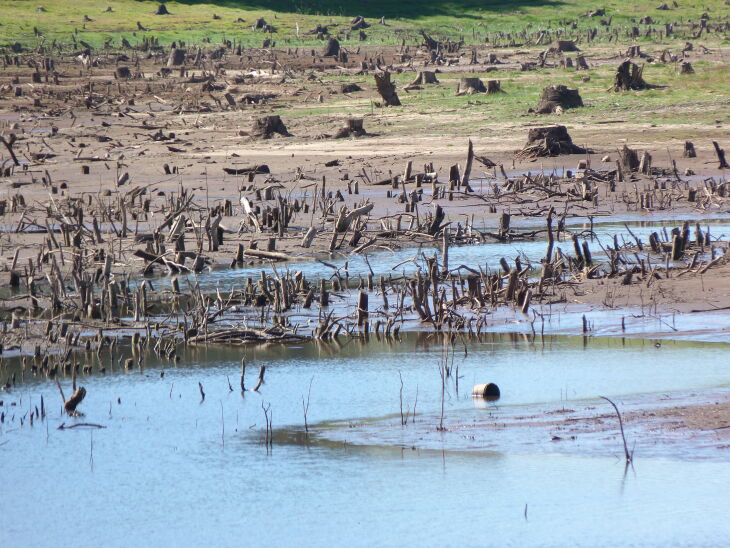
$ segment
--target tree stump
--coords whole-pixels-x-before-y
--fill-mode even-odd
[[[283,136],[291,136],[279,115],[270,115],[255,120],[251,131],[251,135],[256,138],[261,138],[266,139],[270,138],[275,134],[279,134]]]
[[[395,89],[395,84],[390,79],[390,73],[386,71],[382,74],[374,74],[377,90],[383,99],[384,103],[384,106],[401,106],[401,103]]]
[[[642,90],[647,88],[648,84],[644,81],[642,76],[643,72],[643,65],[641,68],[626,58],[619,66],[616,73],[613,87],[614,91]]]
[[[580,51],[573,40],[558,40],[555,44],[554,49],[555,51],[564,52],[575,52]]]
[[[550,126],[548,127],[531,128],[528,133],[528,141],[524,148],[517,153],[517,157],[522,159],[550,156],[555,156],[563,154],[583,154],[588,151],[574,144],[565,126]]]
[[[330,37],[328,42],[323,51],[322,56],[325,57],[338,57],[340,52],[340,46],[339,42],[335,37]]]
[[[696,152],[693,143],[690,141],[686,141],[684,145],[684,149],[683,156],[687,158],[695,158],[696,156]]]
[[[177,48],[173,48],[170,52],[167,63],[167,67],[178,66],[183,65],[185,61],[185,57],[186,53],[184,49]]]
[[[411,86],[429,84],[438,84],[439,82],[436,77],[436,73],[429,71],[420,71],[418,75],[414,81],[409,84],[409,88]]]
[[[346,120],[342,128],[340,128],[334,136],[334,138],[359,137],[367,134],[363,127],[363,118],[351,118]]]
[[[167,9],[165,5],[166,4],[159,4],[155,13],[155,15],[169,15],[170,13]]]
[[[545,114],[554,113],[559,106],[563,109],[582,107],[584,106],[582,99],[577,89],[570,89],[563,85],[555,85],[544,88],[536,110],[537,114]]]
[[[118,66],[115,71],[115,77],[118,79],[129,79],[133,76],[132,75],[130,68],[126,66]]]
[[[640,162],[638,154],[635,150],[631,149],[624,144],[620,154],[621,159],[621,163],[624,169],[630,172],[637,171],[640,165]]]
[[[680,70],[680,74],[694,74],[695,72],[690,62],[685,61],[681,63]]]
[[[486,93],[487,89],[481,79],[472,77],[466,77],[460,79],[456,95],[458,96],[467,94],[470,95],[474,93]]]

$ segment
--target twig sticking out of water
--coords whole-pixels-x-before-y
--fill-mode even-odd
[[[201,396],[201,404],[205,399],[205,393],[202,386],[202,383],[199,382],[198,385],[199,385],[199,389]]]
[[[245,380],[244,382],[246,364],[245,362],[245,358],[242,358],[241,363],[241,371],[240,384],[241,392],[245,392]]]
[[[264,382],[265,367],[264,365],[260,366],[258,381],[256,386],[253,391],[259,392],[258,391]]]
[[[272,420],[271,405],[270,403],[266,405],[262,402],[261,405],[265,415],[266,430],[265,445],[268,453],[273,445],[273,435]]]
[[[625,458],[627,463],[632,462],[632,454],[628,450],[627,443],[624,431],[622,418],[619,409],[613,401],[606,397],[600,396],[603,399],[607,401],[612,405],[615,410],[618,417],[620,428],[622,438],[625,452]]]
[[[302,394],[302,405],[304,417],[304,422],[305,430],[308,434],[308,423],[307,419],[309,404],[310,404],[311,388],[314,376],[310,380],[308,393],[306,403]]]

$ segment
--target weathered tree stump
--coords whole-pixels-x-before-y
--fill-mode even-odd
[[[572,108],[583,107],[583,101],[577,89],[570,89],[563,85],[555,85],[544,88],[541,98],[536,110],[537,114],[545,114],[554,113],[559,106],[563,109]]]
[[[639,67],[628,59],[627,59],[618,66],[613,87],[614,91],[642,90],[647,88],[648,84],[643,79],[643,66]]]
[[[695,72],[690,62],[685,61],[681,63],[680,70],[680,74],[694,74]]]
[[[575,60],[576,70],[588,70],[589,66],[586,61],[584,56],[582,55],[578,55]]]
[[[439,82],[437,78],[435,73],[430,71],[421,71],[413,82],[408,85],[410,86],[429,84],[438,84]]]
[[[346,120],[342,128],[340,128],[334,136],[334,138],[359,137],[367,134],[363,127],[363,118],[351,118]]]
[[[725,155],[725,151],[719,145],[716,141],[712,141],[719,163],[719,169],[725,169],[730,168],[726,160]]]
[[[555,156],[563,154],[583,154],[588,151],[574,144],[565,126],[550,126],[548,127],[531,128],[528,133],[528,141],[524,148],[516,154],[518,158],[532,158],[550,156]]]
[[[621,163],[624,169],[629,172],[633,172],[638,170],[640,163],[639,157],[637,151],[631,149],[625,145],[624,145],[620,153]]]
[[[401,103],[395,89],[395,85],[390,78],[390,73],[386,71],[382,74],[374,74],[377,90],[383,99],[384,103],[384,106],[401,106]]]
[[[167,15],[171,13],[167,10],[167,9],[165,4],[159,4],[155,12],[155,15]]]
[[[254,120],[253,126],[251,131],[251,135],[256,138],[260,138],[267,139],[273,137],[274,134],[279,134],[283,136],[291,136],[279,115],[270,115]]]
[[[696,157],[696,153],[695,148],[692,142],[690,141],[686,141],[684,145],[684,149],[683,156],[687,158],[694,158]]]
[[[458,87],[456,94],[457,96],[476,93],[486,93],[487,89],[483,82],[480,78],[470,77],[465,77],[460,79]]]
[[[118,79],[129,79],[133,76],[132,75],[130,68],[126,66],[118,66],[115,71],[115,77]]]
[[[340,43],[336,38],[332,37],[329,40],[322,53],[322,57],[338,57],[340,52]]]
[[[370,27],[370,24],[366,22],[362,16],[357,16],[351,20],[351,24],[350,29],[352,31],[368,28]]]
[[[573,40],[558,40],[553,47],[554,51],[565,52],[575,52],[580,51]]]
[[[168,67],[184,65],[186,53],[184,49],[177,48],[173,48],[170,52],[167,63]]]

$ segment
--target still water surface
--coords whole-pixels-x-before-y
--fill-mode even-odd
[[[142,371],[108,373],[80,379],[88,391],[81,421],[106,425],[105,429],[56,430],[59,423],[75,421],[61,416],[57,388],[47,380],[27,378],[2,396],[6,419],[0,430],[0,546],[123,545],[409,546],[721,546],[730,542],[725,510],[730,486],[730,459],[636,458],[635,470],[625,471],[619,448],[603,456],[487,451],[456,451],[446,443],[439,451],[327,441],[332,421],[359,423],[399,413],[399,373],[403,376],[405,401],[412,404],[418,391],[418,413],[434,414],[440,406],[439,362],[444,350],[437,339],[406,333],[401,343],[349,343],[338,349],[312,344],[256,350],[256,361],[267,365],[266,382],[260,394],[239,391],[241,349],[190,349],[178,368],[147,357]],[[488,335],[480,341],[455,346],[461,381],[458,396],[452,383],[446,397],[446,425],[455,424],[491,410],[476,407],[468,394],[473,383],[494,381],[503,389],[500,409],[590,401],[600,394],[620,398],[640,394],[730,387],[727,345],[645,340],[589,339],[585,346],[581,337],[546,337],[545,345],[514,335]],[[42,393],[49,413],[48,421],[20,427],[19,417],[38,404]],[[271,406],[276,441],[269,455],[263,447],[263,403]],[[312,382],[308,421],[314,431],[308,441],[303,432],[302,402]],[[248,366],[247,386],[255,385],[256,369]],[[207,396],[201,403],[199,381]]]

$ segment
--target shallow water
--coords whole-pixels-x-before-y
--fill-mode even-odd
[[[511,265],[519,255],[524,266],[526,262],[539,263],[546,250],[546,239],[544,235],[534,240],[505,242],[493,241],[477,245],[453,246],[449,248],[449,267],[454,268],[465,265],[473,269],[481,267],[484,272],[500,270],[499,260],[504,257]],[[397,276],[416,273],[417,265],[409,259],[414,259],[423,268],[424,263],[423,256],[441,255],[440,245],[417,248],[406,248],[393,251],[382,250],[371,252],[364,256],[345,257],[338,255],[324,261],[337,268],[347,266],[347,273],[342,269],[339,274],[344,278],[348,274],[350,278],[367,277],[372,270],[375,276]],[[601,253],[600,245],[613,247],[613,236],[617,235],[619,245],[634,245],[634,241],[628,233],[623,223],[614,222],[606,223],[595,222],[593,226],[594,240],[589,237],[591,223],[573,223],[565,227],[573,233],[584,233],[593,254]],[[213,270],[198,277],[201,287],[208,290],[219,287],[229,290],[234,287],[242,288],[248,278],[257,279],[262,271],[269,268],[258,266],[233,269],[226,268]],[[318,261],[279,264],[275,267],[279,273],[301,271],[308,279],[329,278],[335,274],[335,269]],[[679,223],[671,221],[655,222],[632,222],[626,223],[648,249],[649,234],[657,230],[662,238],[662,227],[669,233]],[[714,219],[710,221],[699,221],[703,232],[709,228],[712,239],[730,235],[730,220]],[[561,248],[564,253],[573,255],[573,241],[568,237],[565,241],[555,242],[555,248]],[[694,238],[695,228],[692,222],[691,234]],[[527,230],[542,230],[542,225]]]
[[[1,546],[65,545],[79,540],[82,545],[200,545],[330,545],[613,546],[617,544],[665,546],[725,544],[730,538],[723,505],[730,482],[730,459],[721,456],[712,461],[636,457],[635,470],[624,471],[620,446],[599,457],[490,451],[455,452],[447,443],[438,451],[328,441],[328,432],[376,419],[399,414],[400,371],[405,405],[411,410],[418,392],[418,415],[436,413],[440,406],[439,362],[444,356],[440,338],[406,333],[401,343],[351,342],[339,348],[314,344],[256,349],[256,362],[267,364],[266,381],[260,393],[238,391],[242,349],[187,350],[179,367],[145,357],[144,369],[80,378],[89,393],[80,408],[86,415],[78,420],[60,416],[58,390],[50,381],[26,377],[22,383],[17,362],[0,376],[16,373],[19,383],[2,396],[6,422],[0,427]],[[726,365],[727,345],[663,341],[658,348],[654,341],[546,336],[544,345],[519,335],[486,335],[480,343],[457,343],[454,359],[461,377],[459,395],[451,381],[445,402],[446,425],[494,410],[476,407],[469,394],[472,383],[491,381],[503,388],[499,408],[513,409],[530,404],[562,405],[606,395],[619,400],[637,394],[712,389],[730,386],[730,368]],[[271,405],[276,438],[270,455],[263,448],[263,403]],[[42,393],[50,417],[21,427],[19,417],[38,404]],[[312,382],[308,421],[314,431],[308,440],[303,431],[302,401]],[[102,424],[108,428],[57,430],[57,425],[81,421]],[[255,384],[256,368],[248,365],[247,386]],[[207,395],[201,403],[198,381]],[[252,363],[253,348],[245,351]]]

